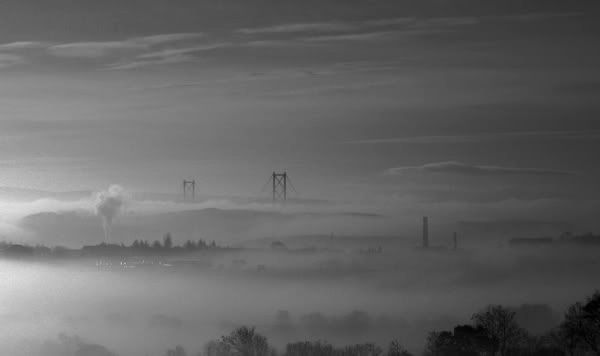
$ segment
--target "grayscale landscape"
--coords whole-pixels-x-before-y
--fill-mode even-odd
[[[600,4],[590,0],[106,0],[0,0],[0,355],[21,356],[600,356],[600,74]]]

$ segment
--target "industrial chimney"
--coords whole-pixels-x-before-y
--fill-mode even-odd
[[[458,243],[457,232],[454,232],[453,235],[453,249],[456,250],[457,250],[458,246]]]
[[[422,234],[423,244],[423,248],[428,248],[429,246],[428,226],[428,218],[429,217],[425,216],[423,218],[423,230]]]

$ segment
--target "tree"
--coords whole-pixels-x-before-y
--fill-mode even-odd
[[[187,354],[184,349],[183,347],[178,345],[178,346],[175,347],[175,349],[168,349],[165,355],[166,356],[187,356]]]
[[[490,352],[494,355],[499,352],[501,356],[507,356],[509,351],[514,345],[518,345],[523,338],[525,334],[524,330],[519,326],[515,319],[515,312],[507,309],[499,305],[490,305],[472,316],[472,320],[474,321],[476,326],[484,329],[489,339]]]
[[[204,348],[204,356],[229,356],[231,355],[231,351],[229,346],[219,341],[212,340],[207,343]]]
[[[477,355],[484,354],[491,349],[491,340],[486,330],[482,326],[475,327],[468,325],[459,325],[454,328],[454,346],[459,355]]]
[[[161,249],[162,247],[160,241],[156,240],[155,240],[152,245],[152,248],[157,249]]]
[[[271,243],[271,248],[275,250],[286,250],[287,248],[287,247],[283,242],[279,241],[275,241]]]
[[[236,329],[226,336],[222,336],[221,343],[224,344],[227,349],[229,349],[232,355],[241,356],[269,356],[271,353],[271,349],[268,344],[266,337],[256,332],[254,327],[250,328],[250,327],[243,326]]]
[[[600,292],[596,292],[592,296],[588,298],[585,304],[578,302],[570,306],[560,327],[560,333],[566,349],[572,354],[578,347],[586,349],[600,356]]]
[[[435,332],[431,332],[427,338],[426,355],[431,356],[478,356],[486,352],[489,347],[487,343],[488,338],[483,329],[479,328],[475,328],[468,325],[454,327],[454,333],[449,331]]]
[[[288,343],[286,346],[286,351],[284,356],[332,356],[336,354],[336,351],[332,345],[326,342],[318,341],[313,342],[309,341],[304,341],[302,342]]]
[[[357,344],[344,347],[338,354],[341,356],[378,356],[382,354],[382,349],[378,346],[372,343],[366,343],[362,344]]]
[[[412,356],[401,344],[398,340],[393,340],[389,345],[387,353],[387,356]]]
[[[173,244],[172,237],[170,233],[166,233],[163,238],[163,246],[165,249],[169,249],[172,248]]]
[[[444,356],[447,349],[447,347],[451,344],[450,340],[452,336],[449,331],[445,331],[439,332],[437,331],[433,331],[428,334],[426,342],[425,353],[426,356]]]
[[[187,240],[184,245],[184,248],[189,251],[196,249],[196,245],[193,241],[189,240]]]

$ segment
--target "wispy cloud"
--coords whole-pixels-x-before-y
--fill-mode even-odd
[[[397,33],[399,31],[375,31],[373,32],[351,33],[347,34],[327,35],[314,36],[303,38],[304,41],[313,42],[318,42],[341,41],[360,41],[377,39],[381,39]]]
[[[188,62],[193,61],[195,58],[192,56],[186,55],[180,54],[182,55],[175,55],[167,57],[145,60],[136,60],[125,62],[115,63],[110,65],[105,69],[112,70],[125,70],[136,69],[144,67],[159,65],[174,64]]]
[[[11,54],[1,54],[0,52],[0,68],[4,68],[18,64],[22,63],[24,61],[22,57],[17,55]]]
[[[133,38],[129,40],[131,41],[143,43],[150,45],[156,45],[160,44],[178,42],[183,41],[194,40],[205,37],[205,33],[172,33],[168,34],[162,34]]]
[[[279,47],[296,46],[300,44],[301,44],[301,42],[294,40],[252,40],[254,41],[250,41],[243,43],[241,43],[240,46],[249,47]]]
[[[368,40],[379,38],[392,34],[419,35],[444,31],[449,31],[458,27],[463,27],[477,25],[481,23],[493,21],[515,21],[524,22],[539,21],[563,17],[574,17],[581,16],[583,13],[575,12],[570,13],[531,13],[495,16],[463,16],[441,17],[400,17],[369,20],[362,22],[349,24],[347,28],[339,27],[340,31],[350,32],[354,30],[354,33],[342,34],[327,34],[324,27],[322,31],[319,26],[316,25],[311,29],[315,32],[323,32],[321,35],[306,38],[306,40],[313,41],[327,41]],[[311,28],[310,24],[303,24],[307,28]],[[387,30],[383,31],[374,31],[382,28]]]
[[[330,93],[359,91],[383,87],[394,86],[403,81],[403,78],[392,78],[378,81],[371,81],[356,83],[339,85],[319,86],[287,90],[281,90],[274,92],[270,92],[265,95],[269,96],[279,97],[290,96],[297,96],[314,95]]]
[[[120,70],[135,69],[143,67],[158,65],[172,64],[195,61],[196,57],[193,54],[200,52],[231,46],[233,44],[226,42],[217,43],[181,48],[173,48],[141,54],[130,61],[125,61],[109,65],[107,69],[116,70]]]
[[[485,133],[458,135],[442,135],[397,137],[368,139],[348,141],[345,143],[354,144],[409,144],[454,143],[500,141],[524,139],[591,139],[600,139],[600,131],[596,130],[572,130],[570,131],[532,131],[493,133]]]
[[[48,50],[50,54],[60,57],[85,58],[96,58],[105,56],[116,51],[133,50],[139,50],[147,47],[145,44],[141,43],[126,41],[108,41],[106,42],[81,42],[56,45],[49,47]]]
[[[116,52],[123,51],[136,51],[145,50],[155,46],[171,44],[175,42],[179,42],[198,39],[204,37],[204,33],[174,33],[172,34],[163,34],[148,36],[128,38],[124,40],[110,41],[103,41],[81,42],[67,43],[50,46],[47,51],[53,55],[60,57],[89,58],[94,58],[103,57]]]
[[[534,168],[509,167],[488,165],[472,165],[454,161],[446,161],[426,164],[419,166],[408,166],[389,168],[385,174],[394,175],[401,175],[406,173],[417,172],[447,174],[472,176],[493,175],[523,175],[546,176],[569,176],[578,174],[570,171]]]
[[[333,22],[321,22],[319,23],[296,23],[284,24],[266,27],[246,28],[238,29],[236,32],[248,35],[259,34],[288,33],[313,32],[326,32],[349,31],[356,29],[355,25],[349,23]]]
[[[396,26],[419,27],[442,26],[460,26],[477,24],[482,22],[502,20],[507,21],[517,21],[524,22],[548,20],[558,18],[580,17],[584,12],[548,13],[546,12],[542,13],[532,12],[527,13],[504,15],[472,16],[436,17],[423,18],[417,17],[403,17],[385,18],[365,21],[361,24],[364,26]]]
[[[518,21],[537,21],[548,20],[558,18],[580,17],[585,14],[582,12],[566,12],[562,13],[552,12],[544,12],[542,13],[530,13],[516,14],[500,16],[489,16],[483,18],[493,18],[509,20]]]
[[[17,41],[19,42],[14,42],[2,44],[0,44],[0,51],[8,51],[24,49],[39,48],[43,48],[47,46],[48,44],[44,42],[30,41]]]
[[[381,26],[404,25],[409,25],[414,23],[418,20],[417,19],[416,17],[398,17],[394,18],[386,18],[382,19],[365,21],[363,24],[369,26]]]
[[[430,17],[426,18],[410,17],[404,17],[388,18],[366,21],[361,24],[366,27],[376,27],[399,26],[410,28],[437,27],[444,27],[459,26],[474,25],[480,23],[484,17],[466,16],[456,16],[454,17]]]
[[[196,46],[180,48],[170,49],[166,49],[158,51],[142,54],[137,58],[145,59],[166,58],[206,51],[232,46],[232,44],[228,42],[222,42],[220,43],[216,43]]]

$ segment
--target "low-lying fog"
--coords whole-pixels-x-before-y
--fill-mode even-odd
[[[172,257],[164,261],[172,266],[153,270],[99,271],[94,260],[52,261],[0,260],[0,355],[69,355],[74,346],[85,343],[101,345],[119,355],[163,355],[166,349],[179,344],[194,354],[202,350],[204,343],[228,332],[237,325],[254,325],[279,349],[287,342],[308,339],[320,339],[339,344],[373,341],[384,345],[396,337],[412,351],[420,352],[428,332],[468,322],[472,313],[489,303],[498,303],[523,309],[523,304],[541,304],[548,306],[522,320],[523,325],[534,332],[541,332],[554,326],[567,305],[583,298],[600,285],[598,250],[574,247],[564,248],[556,246],[517,249],[508,247],[464,248],[456,250],[421,250],[392,239],[350,239],[325,237],[285,240],[288,245],[326,247],[313,251],[273,250],[266,241],[264,247],[215,254],[205,253],[193,256]],[[358,251],[373,243],[371,254]],[[207,261],[196,266],[193,261]]]
[[[280,350],[287,342],[306,340],[326,340],[336,344],[375,342],[383,346],[397,338],[411,351],[420,352],[429,331],[452,328],[455,324],[468,322],[472,314],[489,303],[497,303],[516,308],[522,325],[534,333],[553,328],[567,305],[584,298],[600,285],[598,249],[559,244],[525,248],[510,248],[506,242],[509,237],[557,236],[562,231],[572,231],[572,224],[558,219],[514,222],[513,217],[523,215],[517,208],[511,216],[494,211],[459,215],[473,217],[476,222],[458,221],[447,213],[455,207],[431,207],[430,233],[433,249],[419,250],[421,209],[406,203],[403,209],[372,209],[368,205],[336,204],[319,201],[292,202],[284,208],[256,200],[207,200],[192,203],[153,197],[135,198],[116,185],[103,192],[49,196],[37,194],[26,199],[5,199],[0,206],[5,213],[0,219],[0,235],[3,240],[28,244],[62,245],[78,249],[83,245],[100,243],[106,239],[130,246],[135,239],[160,240],[166,232],[172,234],[175,245],[200,238],[237,249],[198,252],[190,255],[169,255],[158,268],[118,268],[111,271],[97,269],[95,258],[36,258],[13,260],[0,256],[0,355],[70,356],[83,345],[107,349],[121,356],[163,355],[166,349],[180,344],[193,354],[202,350],[204,344],[242,325],[256,326]],[[451,238],[453,231],[459,231],[459,250],[449,249]],[[271,248],[274,241],[283,242],[288,248]],[[498,221],[485,220],[491,216],[500,217]]]

